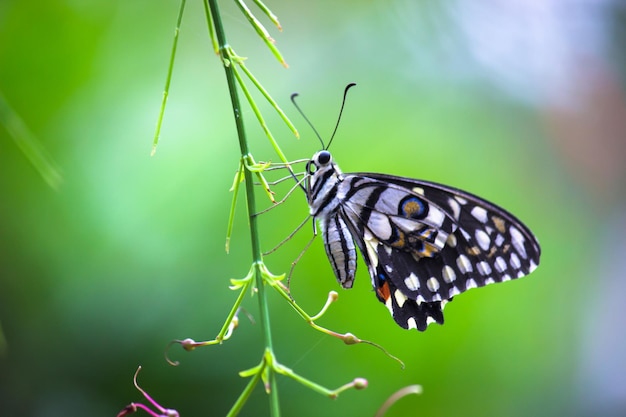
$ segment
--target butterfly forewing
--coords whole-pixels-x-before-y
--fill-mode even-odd
[[[312,158],[311,163],[317,169],[310,172],[309,202],[312,215],[320,220],[327,253],[339,282],[345,287],[351,287],[356,267],[356,253],[348,235],[352,237],[362,253],[378,298],[387,306],[395,320],[402,327],[423,330],[432,322],[443,323],[442,309],[446,302],[456,295],[469,289],[521,277],[533,271],[539,264],[540,249],[536,239],[527,227],[505,210],[470,193],[435,183],[381,174],[359,173],[342,175],[327,151],[320,151]]]
[[[435,256],[445,245],[448,237],[456,228],[454,220],[449,214],[435,205],[429,203],[427,199],[408,189],[389,182],[380,181],[370,177],[357,174],[347,174],[344,183],[350,190],[342,204],[345,214],[359,231],[358,235],[369,235],[384,244],[394,248],[398,248],[412,253],[418,258]]]
[[[403,253],[402,248],[382,251],[378,251],[381,264],[397,265],[395,272],[388,272],[400,290],[411,296],[415,295],[423,297],[424,301],[447,299],[470,288],[521,277],[533,271],[539,263],[540,249],[537,241],[528,228],[512,215],[501,208],[474,195],[457,189],[430,182],[412,180],[384,175],[364,173],[355,175],[387,182],[402,187],[409,192],[423,197],[431,206],[443,211],[455,221],[455,231],[449,235],[443,248],[431,259],[422,259],[415,263],[414,257]],[[419,281],[415,281],[411,273],[415,274]],[[408,273],[400,283],[401,276]]]

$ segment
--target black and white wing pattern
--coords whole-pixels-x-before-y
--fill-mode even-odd
[[[526,276],[539,265],[540,247],[532,232],[515,217],[503,209],[470,193],[450,187],[430,182],[381,174],[365,173],[342,174],[328,151],[323,150],[315,154],[308,164],[307,196],[311,214],[320,223],[326,251],[338,281],[345,289],[352,286],[356,270],[356,246],[361,251],[378,299],[386,305],[396,322],[403,328],[425,330],[430,323],[443,323],[443,306],[453,297],[469,289]]]

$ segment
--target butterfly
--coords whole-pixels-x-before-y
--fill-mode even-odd
[[[314,154],[306,166],[306,193],[311,215],[320,225],[326,253],[339,283],[343,288],[351,288],[355,278],[358,248],[367,267],[377,298],[388,308],[397,324],[403,328],[423,331],[432,323],[444,324],[443,307],[455,296],[469,289],[523,277],[539,266],[540,246],[532,232],[513,215],[492,203],[462,190],[431,182],[383,174],[367,173],[355,173],[343,174],[327,149]]]

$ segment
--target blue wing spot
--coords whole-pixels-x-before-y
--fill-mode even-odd
[[[427,203],[415,196],[409,195],[401,200],[399,204],[399,214],[407,218],[418,219],[422,219],[426,217],[428,213],[428,208]]]

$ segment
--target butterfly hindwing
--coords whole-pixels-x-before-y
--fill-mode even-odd
[[[395,286],[393,281],[388,276],[379,263],[378,272],[375,281],[375,288],[377,297],[389,310],[396,323],[403,328],[408,329],[415,328],[421,331],[425,331],[429,324],[434,322],[442,325],[444,321],[443,312],[443,307],[448,300],[433,302],[418,302],[408,296]]]

